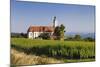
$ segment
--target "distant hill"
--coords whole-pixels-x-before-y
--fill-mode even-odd
[[[94,39],[95,37],[95,33],[77,33],[73,32],[69,32],[64,34],[67,36],[69,36],[73,37],[77,34],[78,34],[83,38],[90,37]]]
[[[95,33],[89,33],[81,35],[82,37],[83,38],[90,37],[94,39],[95,37]]]

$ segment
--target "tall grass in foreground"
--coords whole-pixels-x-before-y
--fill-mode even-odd
[[[63,61],[52,58],[44,56],[40,56],[32,55],[28,55],[22,52],[20,52],[14,49],[11,49],[11,62],[13,65],[11,66],[16,65],[23,65],[36,64],[45,64],[58,63],[63,63]]]
[[[24,52],[24,53],[31,54],[40,55],[44,55],[52,57],[58,57],[72,59],[82,59],[95,58],[95,43],[93,42],[77,41],[66,41],[52,40],[34,40],[22,38],[12,38],[11,41],[11,45],[12,47]]]

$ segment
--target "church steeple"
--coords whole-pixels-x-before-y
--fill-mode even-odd
[[[57,27],[56,26],[56,22],[55,24],[56,20],[56,16],[54,16],[53,21],[53,28]]]

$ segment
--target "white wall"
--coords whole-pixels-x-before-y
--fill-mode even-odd
[[[40,34],[40,32],[33,32],[33,37],[35,38],[39,36]]]
[[[28,32],[28,37],[29,39],[33,39],[33,33],[32,32]]]
[[[41,32],[28,32],[28,37],[29,39],[33,39],[37,37],[42,33],[44,32]],[[53,32],[45,32],[46,33],[51,33],[52,36]]]
[[[37,37],[42,33],[44,32],[28,32],[28,37],[29,39],[33,39]]]

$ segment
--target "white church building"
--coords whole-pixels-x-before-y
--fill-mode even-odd
[[[54,30],[57,25],[56,17],[54,17],[53,20],[53,25],[51,26],[47,25],[49,26],[31,26],[29,27],[27,32],[28,36],[28,38],[33,39],[37,38],[37,36],[38,38],[41,33],[48,33],[52,36],[54,32]]]

